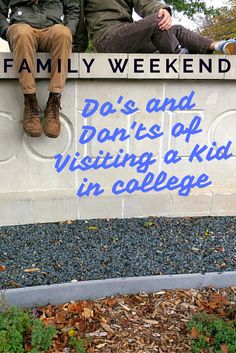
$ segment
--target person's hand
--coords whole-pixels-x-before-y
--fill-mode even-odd
[[[166,9],[160,9],[158,13],[158,18],[163,17],[163,18],[158,24],[158,26],[162,31],[167,30],[172,27],[172,18],[168,10]]]

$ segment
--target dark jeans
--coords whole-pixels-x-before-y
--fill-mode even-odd
[[[210,53],[209,46],[213,41],[198,34],[179,25],[174,25],[168,30],[163,31],[159,29],[158,24],[161,20],[155,13],[139,21],[131,23],[126,23],[110,31],[101,42],[96,45],[97,52],[118,53],[152,53],[158,51],[161,53],[179,53],[180,47],[188,49],[190,53]]]

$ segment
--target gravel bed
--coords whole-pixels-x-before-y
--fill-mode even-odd
[[[202,217],[200,218],[161,218],[81,221],[6,227],[0,227],[0,288],[8,288],[69,282],[73,280],[89,280],[131,276],[142,276],[166,274],[175,274],[232,271],[236,270],[236,217]]]

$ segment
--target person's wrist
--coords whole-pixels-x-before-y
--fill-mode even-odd
[[[166,15],[164,16],[169,16],[167,17],[171,18],[171,16],[169,12],[165,7],[163,10],[162,8],[162,13]]]

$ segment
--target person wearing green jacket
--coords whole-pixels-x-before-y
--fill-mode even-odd
[[[77,26],[76,31],[73,38],[73,44],[72,51],[82,53],[80,52],[85,52],[88,46],[88,34],[85,22],[84,13],[84,0],[79,0],[80,10],[80,15],[79,22]]]
[[[56,0],[52,1],[48,0],[0,0],[0,37],[7,40],[12,51],[16,68],[19,74],[19,80],[24,97],[24,107],[23,126],[24,130],[29,136],[36,137],[40,136],[42,132],[49,137],[55,138],[59,135],[61,127],[59,115],[61,95],[66,80],[68,64],[68,60],[72,51],[72,38],[76,31],[80,15],[79,0]],[[51,56],[51,78],[49,86],[49,96],[45,111],[45,122],[42,127],[39,109],[36,96],[35,75],[35,61],[36,51],[43,51],[50,52]]]
[[[84,0],[84,9],[88,32],[92,40],[95,50],[99,52],[126,53],[152,53],[158,51],[161,53],[211,53],[216,50],[229,54],[236,54],[236,41],[233,39],[227,41],[215,42],[196,33],[187,29],[180,25],[172,25],[172,12],[169,6],[157,0]],[[132,18],[132,11],[135,10],[137,14],[143,18],[139,21],[134,22]]]

